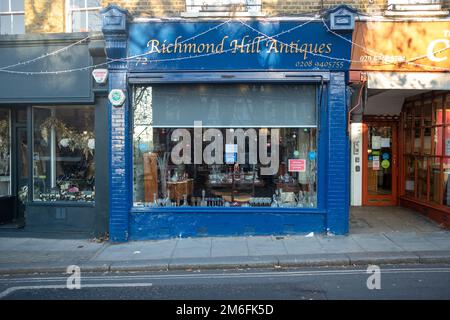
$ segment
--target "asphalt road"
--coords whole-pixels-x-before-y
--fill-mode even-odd
[[[367,268],[335,268],[251,270],[217,271],[199,271],[144,273],[81,273],[80,288],[69,290],[66,285],[68,275],[40,275],[0,276],[0,299],[74,299],[78,300],[91,299],[196,299],[233,299],[237,300],[258,299],[302,300],[321,299],[450,299],[450,266],[421,266],[406,265],[402,266],[381,266],[379,282],[373,279],[377,274],[367,272]],[[372,286],[380,285],[380,289],[368,289],[367,284],[370,275]],[[72,280],[68,283],[74,286],[78,283]]]

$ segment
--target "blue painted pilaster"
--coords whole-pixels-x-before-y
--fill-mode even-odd
[[[110,200],[110,222],[109,226],[110,240],[114,242],[118,242],[127,241],[129,237],[129,213],[130,199],[131,195],[128,186],[129,168],[127,153],[129,146],[129,140],[127,136],[129,119],[128,118],[129,102],[127,98],[124,104],[119,107],[115,107],[108,101],[109,115],[109,130]],[[108,7],[102,10],[103,22],[103,26],[102,30],[105,38],[107,55],[108,59],[114,59],[108,66],[109,72],[109,90],[116,89],[121,89],[127,97],[127,61],[113,61],[127,57],[127,24],[128,12],[110,4]]]
[[[328,212],[326,222],[327,231],[336,234],[344,234],[348,233],[349,221],[349,145],[347,133],[347,108],[345,72],[332,72],[329,86],[328,125],[329,134],[328,149],[329,160],[328,161],[327,179],[328,189],[327,206]]]

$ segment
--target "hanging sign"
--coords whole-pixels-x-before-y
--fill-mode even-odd
[[[122,106],[126,99],[125,94],[122,89],[112,89],[109,94],[108,97],[110,102],[114,107],[118,107]]]
[[[92,75],[97,84],[105,84],[108,78],[108,69],[95,69],[92,71]]]

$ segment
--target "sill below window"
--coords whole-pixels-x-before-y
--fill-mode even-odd
[[[280,207],[276,208],[268,207],[160,207],[156,208],[148,207],[132,207],[130,211],[132,213],[196,213],[200,214],[205,213],[214,213],[219,214],[223,213],[232,214],[234,213],[239,214],[244,212],[249,214],[254,213],[274,213],[279,214],[283,213],[298,214],[326,214],[326,210],[317,208],[284,208]]]
[[[450,207],[429,202],[418,199],[407,195],[399,196],[400,200],[406,201],[419,205],[430,208],[432,209],[441,211],[446,213],[450,213]]]
[[[95,207],[95,202],[78,202],[58,201],[35,201],[31,202],[28,202],[24,205],[29,206],[51,206],[70,207]]]

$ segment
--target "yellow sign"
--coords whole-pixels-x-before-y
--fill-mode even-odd
[[[415,22],[407,21],[389,22],[383,21],[369,22],[360,22],[356,23],[353,35],[352,58],[351,70],[358,71],[428,71],[441,72],[450,71],[450,21],[430,22]]]

